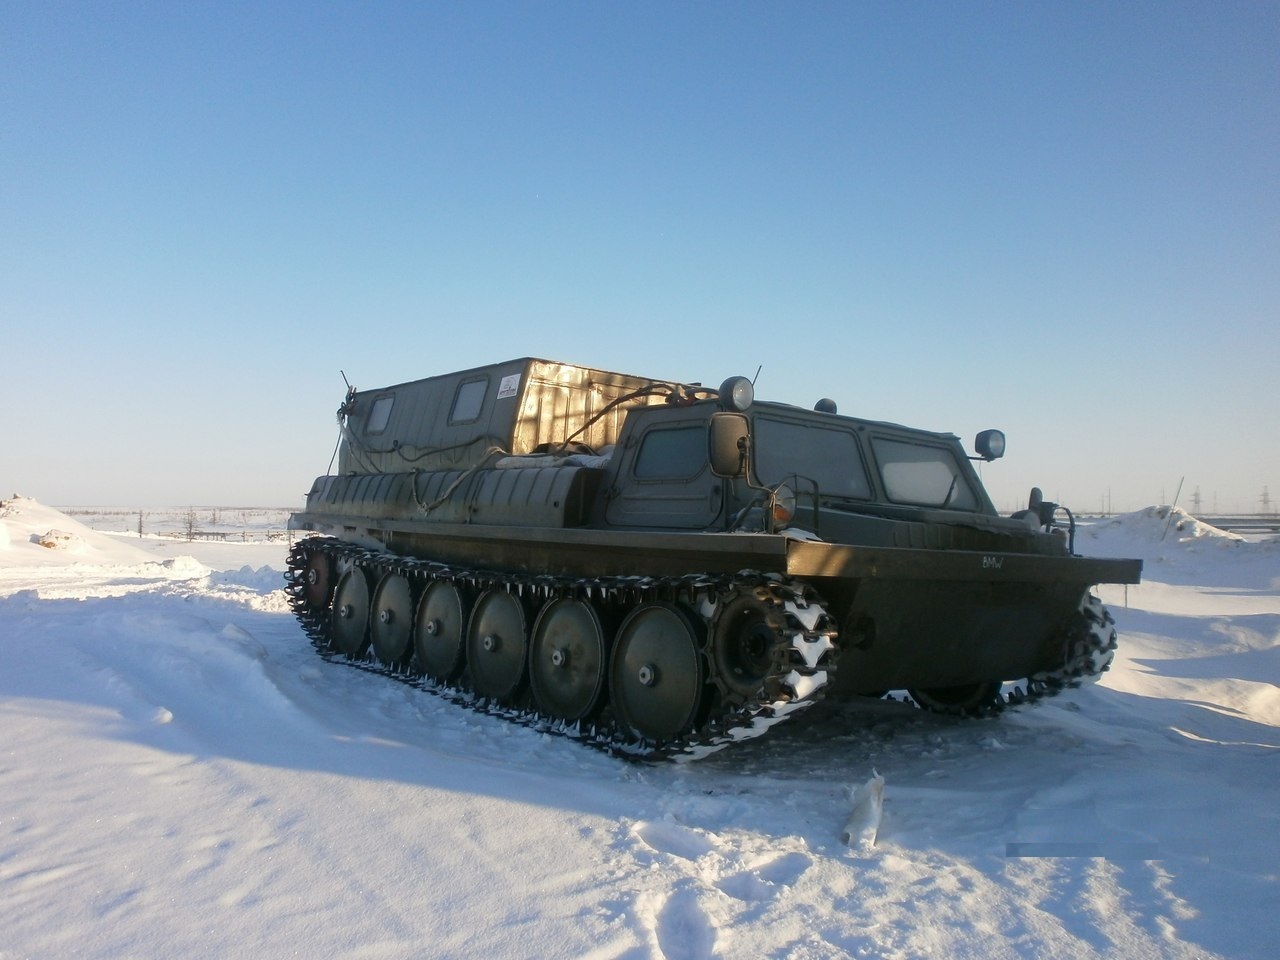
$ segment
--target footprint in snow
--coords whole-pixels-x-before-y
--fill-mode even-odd
[[[783,890],[796,882],[812,863],[811,858],[802,853],[794,852],[784,854],[739,873],[724,878],[716,883],[717,888],[727,895],[741,901],[756,902],[771,900]]]
[[[693,861],[715,849],[711,840],[700,832],[665,821],[640,821],[632,827],[633,834],[654,851]]]
[[[690,886],[684,886],[674,891],[656,913],[655,932],[659,948],[664,960],[700,960],[713,956],[717,930],[699,903],[698,891]]]

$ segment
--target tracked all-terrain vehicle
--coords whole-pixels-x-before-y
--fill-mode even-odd
[[[1106,670],[1116,643],[1111,618],[1090,593],[1096,583],[1138,583],[1141,561],[1075,557],[1073,517],[1034,491],[1026,511],[1000,517],[957,437],[844,416],[826,399],[812,410],[754,400],[752,382],[736,376],[716,390],[527,358],[373,390],[349,390],[341,407],[337,473],[318,477],[290,528],[317,534],[296,541],[286,575],[292,608],[321,653],[423,685],[458,701],[642,758],[694,757],[757,734],[822,697],[873,696],[904,689],[925,709],[978,715],[1075,684]],[[988,461],[1003,455],[1004,436],[992,429],[977,436],[975,454]]]

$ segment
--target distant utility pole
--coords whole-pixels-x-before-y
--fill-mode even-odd
[[[1201,499],[1200,488],[1197,486],[1192,496],[1193,515],[1198,517],[1200,515]]]
[[[1267,486],[1264,486],[1260,501],[1262,508],[1262,513],[1266,514],[1270,513],[1270,504],[1269,491]]]

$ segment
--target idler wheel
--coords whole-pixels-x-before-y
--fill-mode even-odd
[[[597,612],[591,605],[581,600],[563,598],[549,602],[537,616],[530,642],[529,677],[534,698],[540,710],[550,716],[568,721],[576,721],[592,715],[599,705],[606,687],[607,642],[605,629]]]
[[[462,672],[465,662],[465,627],[467,603],[464,596],[454,584],[436,580],[425,590],[418,604],[414,619],[413,640],[417,666],[424,674],[438,681],[449,682],[456,680]]]
[[[974,716],[998,709],[1002,706],[1001,691],[1002,684],[997,681],[952,686],[918,689],[908,689],[908,693],[919,706],[933,712],[958,716]]]
[[[505,590],[494,588],[483,593],[477,601],[467,628],[466,655],[474,688],[480,695],[504,702],[513,701],[521,691],[526,678],[527,638],[524,610],[519,600]]]
[[[401,664],[410,653],[414,610],[411,586],[408,579],[401,574],[388,573],[381,577],[373,593],[370,626],[372,646],[377,657],[386,664]]]
[[[334,648],[352,658],[362,657],[369,648],[369,627],[370,593],[367,573],[358,566],[354,566],[341,576],[335,589],[333,608],[331,615],[331,643]]]
[[[700,718],[705,701],[707,674],[701,650],[700,626],[686,610],[672,603],[645,603],[632,611],[620,625],[610,672],[610,695],[620,726],[634,737],[660,741],[672,738],[693,728]]]
[[[775,658],[784,654],[777,649],[785,627],[782,613],[754,595],[735,596],[724,602],[715,618],[709,650],[715,680],[728,701],[739,704],[755,699],[761,692],[765,680],[774,670]]]
[[[308,551],[306,562],[301,572],[302,596],[308,609],[314,611],[322,611],[328,608],[334,592],[333,560],[328,553],[322,550]]]

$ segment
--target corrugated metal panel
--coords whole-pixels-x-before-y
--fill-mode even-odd
[[[539,445],[560,443],[577,434],[575,439],[598,449],[615,443],[626,411],[614,408],[588,427],[588,422],[617,399],[656,382],[648,379],[549,361],[526,358],[358,393],[346,417],[347,436],[339,455],[339,473],[395,473],[414,469],[437,470],[482,464],[492,448],[518,454],[534,451]],[[475,414],[450,423],[460,391],[482,383],[483,397]],[[392,405],[382,429],[374,406],[390,397]],[[647,398],[642,402],[661,402],[660,398]]]

